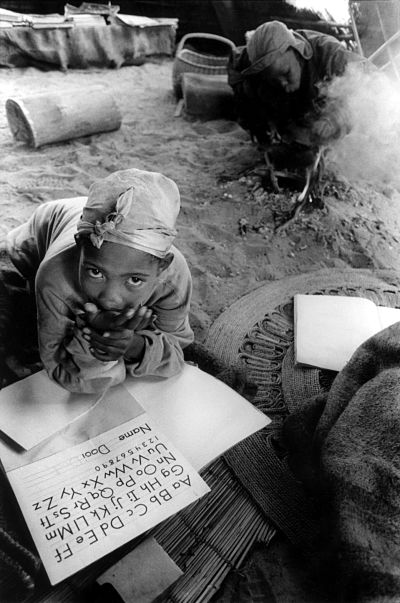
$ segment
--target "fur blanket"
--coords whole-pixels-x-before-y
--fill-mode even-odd
[[[332,593],[335,588],[334,601],[386,603],[400,601],[400,322],[374,336],[359,347],[345,367],[337,376],[327,396],[314,399],[306,411],[290,417],[285,426],[286,441],[296,460],[295,468],[312,493],[319,499],[323,532],[320,558],[324,560],[321,575]]]

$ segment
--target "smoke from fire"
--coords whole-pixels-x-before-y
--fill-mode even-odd
[[[349,132],[332,145],[327,160],[335,167],[335,171],[350,181],[361,180],[400,187],[400,84],[391,80],[383,73],[379,71],[363,72],[350,65],[344,76],[335,79],[329,87],[327,109],[331,103],[339,105],[349,127]]]

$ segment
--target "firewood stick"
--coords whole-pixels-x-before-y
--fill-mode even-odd
[[[274,191],[274,192],[279,193],[281,192],[281,189],[278,183],[278,182],[274,169],[274,167],[271,161],[267,150],[265,150],[264,153],[264,159],[266,164],[268,176]]]
[[[276,234],[287,228],[291,224],[293,223],[309,201],[312,194],[312,188],[318,171],[318,167],[323,155],[323,148],[319,148],[313,163],[312,166],[307,169],[306,178],[306,183],[302,191],[297,198],[296,204],[289,218],[275,229]]]

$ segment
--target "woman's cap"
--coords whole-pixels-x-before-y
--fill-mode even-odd
[[[272,21],[260,25],[255,31],[247,43],[247,52],[251,65],[242,71],[242,75],[252,75],[260,72],[272,65],[278,56],[282,55],[288,48],[294,48],[303,58],[308,59],[312,57],[312,49],[310,44],[298,33],[289,29],[285,24],[279,21]]]
[[[116,172],[107,177],[92,184],[90,188],[87,201],[77,227],[78,235],[87,235],[95,247],[101,247],[103,241],[114,242],[141,250],[161,258],[165,257],[170,249],[176,234],[175,225],[180,209],[180,197],[178,188],[174,181],[159,173],[133,169],[129,169]]]

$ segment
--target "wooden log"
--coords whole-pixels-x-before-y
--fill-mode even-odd
[[[96,133],[117,130],[121,125],[122,117],[114,98],[106,89],[99,87],[88,89],[75,89],[61,93],[43,93],[22,98],[11,98],[6,100],[6,113],[9,126],[14,138],[36,148],[46,144],[63,141]]]

